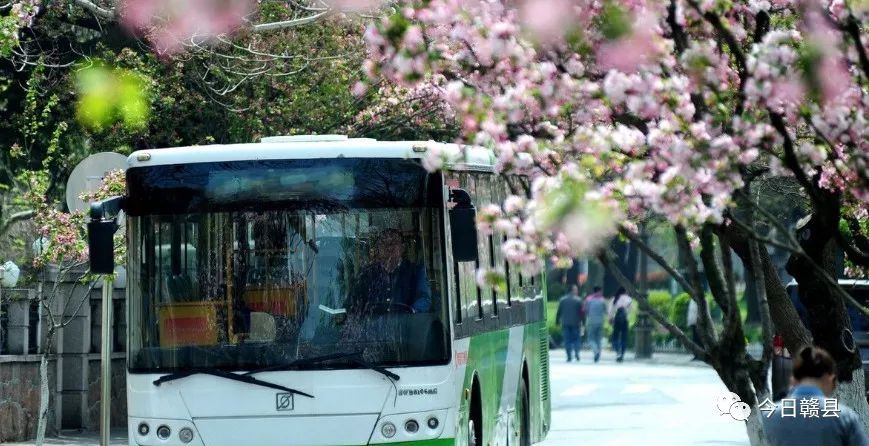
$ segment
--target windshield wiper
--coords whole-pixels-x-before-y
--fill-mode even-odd
[[[362,352],[357,350],[356,352],[332,354],[319,356],[308,358],[303,358],[284,364],[277,365],[249,371],[243,374],[245,376],[263,372],[288,370],[293,369],[300,365],[322,362],[339,359],[348,359],[355,364],[382,374],[392,380],[396,381],[400,379],[399,375],[384,368],[376,365],[371,364],[361,358]]]
[[[399,375],[384,368],[376,365],[371,364],[359,357],[351,357],[347,359],[349,359],[353,362],[365,368],[375,371],[384,375],[388,378],[394,381],[398,381],[401,377]]]
[[[152,382],[156,386],[160,386],[162,383],[187,377],[196,374],[205,374],[264,387],[283,391],[311,398],[315,397],[307,393],[280,385],[257,379],[246,374],[237,374],[216,369],[199,369],[194,370],[178,372],[163,376]]]

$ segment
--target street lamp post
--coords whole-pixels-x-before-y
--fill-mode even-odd
[[[100,426],[100,446],[109,446],[109,441],[111,413],[110,409],[111,399],[111,332],[112,298],[113,276],[110,274],[104,274],[102,288],[102,320],[101,351],[101,398],[100,417],[101,421]]]
[[[640,308],[634,329],[635,337],[635,357],[639,359],[647,358],[651,358],[652,354],[652,325],[647,312]],[[640,252],[640,282],[638,287],[638,291],[644,299],[648,299],[647,278],[648,259],[645,253]],[[640,224],[640,237],[645,245],[648,239],[645,224]]]

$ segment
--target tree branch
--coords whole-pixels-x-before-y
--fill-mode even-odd
[[[853,235],[855,240],[853,244],[848,240],[846,238],[844,233],[840,230],[836,230],[834,234],[837,243],[845,252],[850,260],[856,264],[865,267],[869,267],[869,254],[860,249],[856,245],[860,236],[859,232]],[[853,234],[855,228],[859,231],[859,225],[849,224],[849,228]]]
[[[847,20],[844,26],[845,31],[854,41],[860,64],[865,77],[869,80],[869,58],[862,43],[859,24],[856,18],[852,15],[850,15]]]
[[[612,253],[608,248],[599,253],[598,258],[604,266],[629,293],[635,298],[642,310],[647,312],[655,321],[665,328],[675,337],[689,350],[697,356],[705,359],[709,357],[703,348],[696,344],[680,329],[674,324],[661,314],[649,303],[647,295],[640,293],[635,287],[632,281],[627,278],[615,264]]]
[[[701,246],[700,255],[702,263],[704,267],[704,272],[708,282],[712,297],[728,317],[731,315],[733,308],[729,305],[725,282],[720,269],[716,261],[714,253],[715,249],[712,231],[710,225],[704,225],[700,234],[700,242]]]
[[[660,266],[678,282],[682,288],[686,290],[690,294],[694,294],[694,287],[674,268],[658,253],[653,250],[652,248],[633,233],[621,226],[618,232],[628,239]]]
[[[761,316],[763,342],[762,360],[764,364],[768,364],[772,357],[772,346],[773,342],[771,314],[770,313],[765,284],[765,275],[760,256],[760,249],[757,241],[753,240],[749,240],[750,267],[752,268],[753,276],[755,280],[755,290],[759,304]]]
[[[99,17],[110,20],[114,20],[116,17],[116,9],[107,9],[103,8],[88,0],[74,0],[74,3],[79,6]]]
[[[694,292],[690,293],[691,297],[697,305],[698,313],[698,319],[697,323],[701,337],[705,346],[711,347],[717,343],[716,339],[714,327],[712,323],[707,301],[705,297],[704,290],[697,262],[693,254],[688,238],[686,229],[681,225],[677,225],[674,227],[678,248],[685,261]]]
[[[253,26],[253,32],[262,32],[296,27],[306,25],[314,22],[326,16],[333,11],[329,9],[310,16],[284,21],[259,24]]]
[[[812,181],[808,178],[800,165],[795,153],[793,140],[782,116],[768,109],[771,123],[783,139],[784,159],[785,164],[794,174],[799,183],[803,186],[806,192],[811,198],[816,204],[819,199],[817,192]]]

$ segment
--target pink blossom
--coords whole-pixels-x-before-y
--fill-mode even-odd
[[[184,49],[185,45],[191,42],[201,43],[209,41],[218,35],[231,32],[242,24],[243,19],[250,11],[252,4],[250,0],[123,0],[119,6],[123,23],[131,29],[148,37],[158,54],[174,54]]]

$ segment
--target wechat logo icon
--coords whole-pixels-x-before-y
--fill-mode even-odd
[[[740,397],[736,394],[732,392],[725,392],[716,399],[716,405],[721,415],[730,415],[734,420],[741,421],[747,420],[751,413],[751,407],[746,403],[741,401]]]

